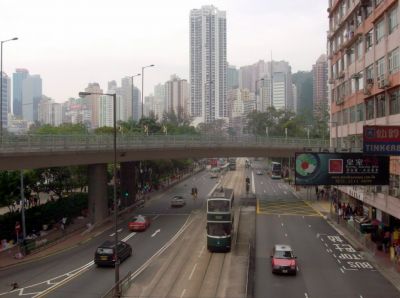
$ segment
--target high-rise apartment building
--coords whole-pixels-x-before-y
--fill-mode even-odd
[[[237,68],[235,66],[231,65],[228,64],[227,69],[227,89],[228,91],[239,87],[239,72]]]
[[[22,81],[22,113],[23,119],[29,122],[33,122],[38,121],[38,107],[39,103],[42,98],[42,80],[40,75],[30,75]]]
[[[343,0],[331,0],[329,4],[328,61],[329,93],[331,119],[330,126],[331,145],[340,148],[362,148],[363,125],[399,125],[400,119],[400,11],[398,0],[353,1]],[[398,157],[390,157],[390,173],[391,177],[389,186],[365,186],[338,187],[340,202],[347,202],[358,211],[361,216],[378,223],[379,227],[387,226],[387,230],[393,229],[393,224],[400,219],[399,197],[400,193],[400,165]]]
[[[85,97],[88,99],[88,106],[91,112],[92,119],[91,120],[91,128],[95,129],[99,127],[99,110],[100,104],[99,99],[100,101],[100,95],[92,94],[94,95],[89,95]],[[85,92],[102,93],[103,93],[103,91],[98,83],[89,83],[87,88],[86,86],[85,91]]]
[[[22,119],[22,104],[23,100],[22,93],[23,87],[23,82],[29,75],[29,74],[28,70],[19,68],[20,69],[16,69],[15,73],[13,73],[13,112],[14,116],[18,119]]]
[[[108,95],[100,95],[99,100],[98,118],[99,122],[98,123],[98,127],[113,127],[114,123],[113,97]],[[121,95],[116,95],[116,121],[124,121],[122,118],[125,109],[123,100]],[[107,94],[115,91],[112,90],[108,90]]]
[[[65,102],[62,106],[63,123],[79,124],[83,124],[90,129],[92,118],[92,113],[89,107],[89,99],[86,97],[82,98],[76,98],[78,99],[71,98]]]
[[[38,105],[38,121],[43,124],[48,124],[54,126],[59,126],[62,122],[62,105],[59,103],[54,102],[54,100],[43,95],[43,96]]]
[[[166,110],[168,113],[173,112],[181,119],[190,114],[188,109],[189,103],[189,89],[187,80],[181,79],[176,75],[172,75],[169,81],[165,82],[165,88]]]
[[[321,119],[328,110],[328,69],[327,58],[325,54],[322,54],[318,59],[312,68],[313,80],[313,114],[316,119]]]
[[[3,72],[0,75],[2,75],[2,89],[1,87],[2,93],[2,109],[0,112],[2,115],[2,120],[3,126],[2,124],[3,129],[7,129],[8,117],[8,113],[10,113],[10,109],[11,89],[11,81],[7,74]]]
[[[227,119],[228,115],[228,110],[226,94],[227,90],[226,82],[227,78],[226,14],[225,11],[219,11],[215,6],[204,6],[200,9],[193,9],[190,13],[190,72],[191,104],[190,102],[191,115],[194,119],[195,124],[203,122],[208,123],[218,119]]]
[[[162,119],[163,116],[166,111],[166,85],[160,83],[154,86],[154,99],[156,103],[157,107],[157,109],[155,112],[155,116],[159,117],[158,118],[158,119]]]

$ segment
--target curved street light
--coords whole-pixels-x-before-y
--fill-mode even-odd
[[[142,74],[141,72],[142,80],[141,101],[141,118],[143,118],[144,108],[144,69],[147,68],[153,67],[156,65],[152,64],[151,65],[143,66],[142,69]]]
[[[12,41],[18,40],[18,37],[14,37],[14,38],[1,41],[0,42],[1,46],[0,47],[1,48],[0,51],[0,137],[2,143],[3,131],[3,44],[7,42]]]
[[[90,95],[101,95],[112,96],[113,100],[113,140],[114,162],[113,173],[114,177],[113,200],[114,207],[114,211],[115,231],[114,230],[115,236],[115,249],[117,249],[118,241],[118,207],[117,198],[116,179],[117,175],[116,171],[117,165],[117,161],[116,138],[117,133],[116,124],[116,93],[108,93],[86,92],[79,92],[79,97],[84,97]],[[119,294],[119,264],[120,260],[119,259],[118,254],[115,254],[115,286],[117,286],[117,290]]]

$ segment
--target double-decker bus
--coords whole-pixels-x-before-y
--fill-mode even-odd
[[[271,178],[274,179],[281,179],[282,175],[282,168],[280,163],[276,162],[272,162],[271,165]]]
[[[236,170],[236,158],[230,158],[229,161],[229,169],[232,171]]]
[[[233,210],[234,194],[233,188],[231,189],[220,187],[212,193],[212,194],[207,200],[207,247],[210,252],[219,251],[230,251],[231,247],[233,231],[234,214]]]

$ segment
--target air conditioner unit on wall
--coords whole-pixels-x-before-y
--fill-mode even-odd
[[[378,81],[378,87],[379,89],[383,89],[387,87],[389,87],[389,81],[386,79],[382,79]]]

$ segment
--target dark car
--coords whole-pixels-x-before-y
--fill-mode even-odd
[[[175,196],[171,199],[170,206],[173,207],[181,207],[185,206],[186,203],[184,198],[182,197],[184,196]]]
[[[150,225],[150,221],[148,217],[141,215],[137,215],[139,216],[135,216],[128,224],[128,226],[129,230],[134,231],[145,231]]]
[[[272,252],[271,259],[272,272],[275,273],[291,274],[296,275],[297,271],[297,257],[294,256],[292,248],[288,245],[278,244],[280,245],[275,245]]]
[[[132,255],[132,248],[129,244],[122,241],[119,241],[117,245],[117,251],[115,248],[115,242],[111,241],[106,241],[97,248],[95,254],[94,259],[94,263],[99,266],[114,266],[115,263],[116,250],[121,263],[126,259]]]

